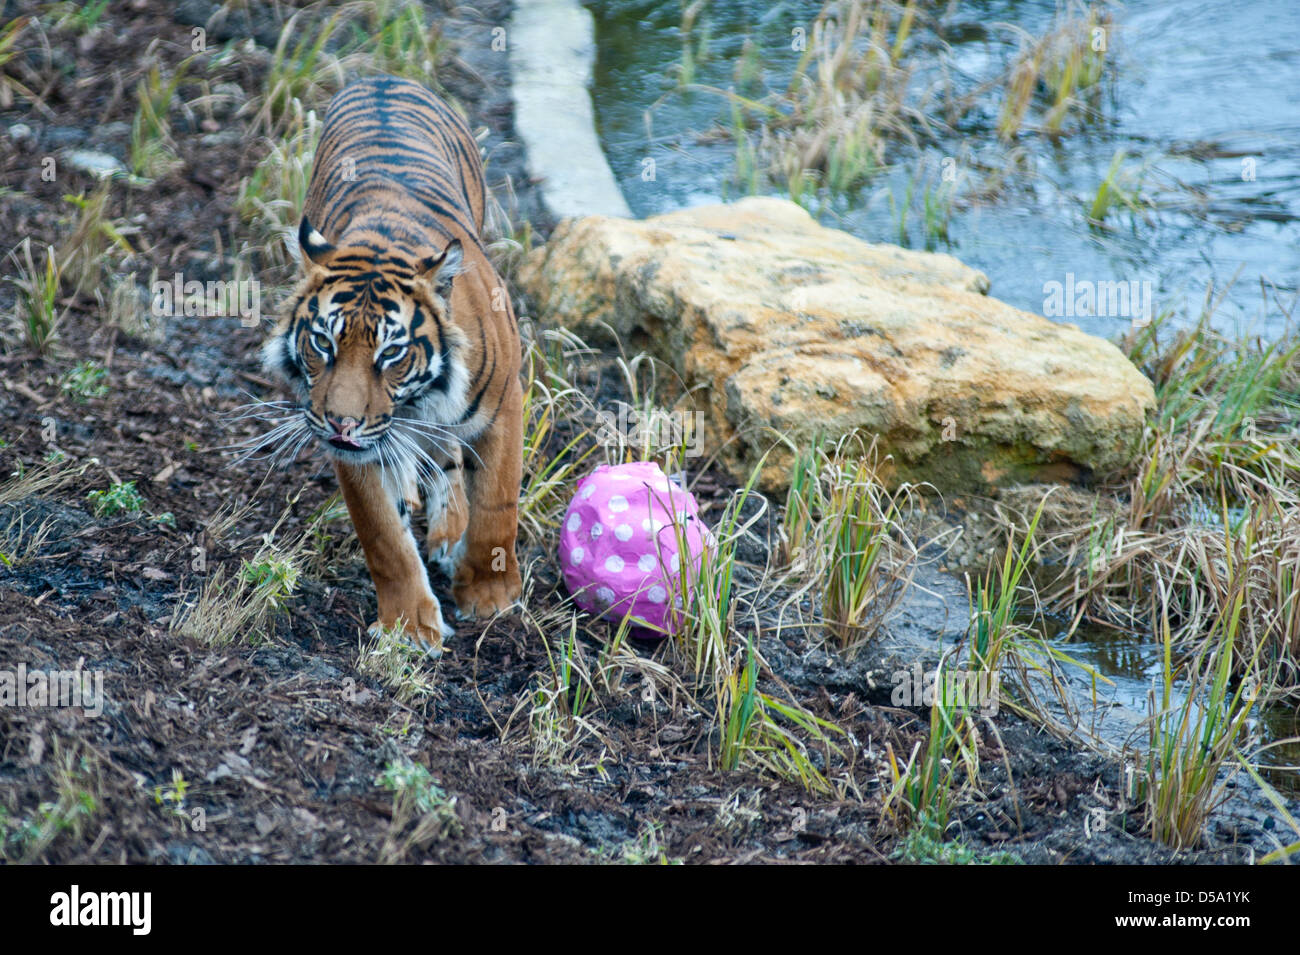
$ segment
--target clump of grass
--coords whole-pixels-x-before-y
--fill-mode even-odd
[[[894,495],[886,491],[866,458],[860,458],[851,465],[838,467],[833,473],[819,530],[819,546],[825,555],[826,573],[822,591],[822,613],[841,650],[850,650],[873,638],[898,604],[908,584],[910,570],[917,557],[917,549],[901,526],[911,489],[906,486]]]
[[[595,740],[605,752],[611,745],[601,730],[598,713],[612,701],[619,704],[639,687],[643,695],[674,699],[688,696],[666,666],[635,651],[628,642],[633,622],[626,615],[610,633],[594,621],[580,629],[583,617],[565,604],[549,607],[532,597],[538,580],[535,561],[524,568],[523,622],[533,633],[529,643],[544,648],[545,660],[528,681],[501,733],[503,741],[509,738],[517,717],[524,716],[534,764],[577,774],[590,767],[603,774],[600,759],[591,767],[578,761],[584,745]]]
[[[426,848],[430,843],[459,835],[463,829],[456,811],[456,798],[447,794],[424,766],[404,758],[387,764],[374,781],[375,785],[394,795],[390,826],[380,853],[380,864],[398,864],[407,860],[412,850]]]
[[[61,390],[84,403],[91,398],[104,397],[108,392],[107,379],[109,371],[93,361],[87,360],[81,362],[63,375],[60,384]]]
[[[924,814],[908,832],[893,854],[893,858],[909,864],[978,865],[1014,865],[1023,864],[1023,859],[1013,853],[1004,851],[980,852],[960,840],[946,840],[944,830],[930,814]]]
[[[94,291],[101,311],[106,313],[108,324],[131,336],[153,343],[162,341],[164,330],[162,322],[153,316],[148,293],[137,284],[135,271],[125,275],[114,276],[109,280],[107,302],[101,288],[97,287]],[[152,269],[150,280],[150,288],[157,277],[157,269]]]
[[[395,699],[403,704],[427,700],[437,690],[432,675],[425,668],[427,653],[421,648],[413,646],[402,628],[397,626],[390,628],[379,628],[372,635],[369,644],[362,647],[357,666],[358,671],[376,679],[391,691]]]
[[[281,138],[297,113],[324,103],[344,83],[344,70],[339,58],[327,48],[350,11],[340,8],[327,19],[304,17],[310,11],[298,11],[285,23],[275,48],[261,94],[245,108],[254,114],[250,129],[274,140]]]
[[[19,459],[16,468],[0,486],[0,508],[23,502],[30,498],[47,494],[64,486],[75,478],[81,476],[90,465],[89,462],[76,468],[62,466],[62,461],[48,462],[36,467],[28,467]]]
[[[60,246],[61,278],[72,295],[98,287],[103,282],[109,262],[109,254],[115,250],[127,256],[133,255],[133,250],[127,238],[128,227],[109,218],[106,214],[111,182],[107,178],[89,194],[65,195],[63,199],[78,210],[72,230]]]
[[[1135,169],[1125,166],[1126,152],[1121,148],[1114,155],[1106,175],[1098,187],[1088,207],[1087,218],[1090,226],[1095,227],[1103,226],[1112,213],[1122,208],[1135,216],[1151,205],[1151,201],[1142,193],[1142,180],[1145,166]]]
[[[320,132],[320,123],[314,111],[304,110],[300,102],[294,101],[284,122],[285,134],[272,141],[269,151],[249,176],[240,183],[236,204],[237,211],[248,227],[249,241],[259,254],[262,266],[280,270],[287,281],[297,264],[288,242],[296,243],[296,229],[301,216]]]
[[[1247,736],[1260,682],[1267,678],[1258,671],[1258,658],[1252,658],[1245,678],[1232,687],[1233,655],[1243,619],[1246,595],[1239,589],[1227,609],[1215,618],[1210,638],[1185,666],[1184,697],[1176,700],[1174,687],[1179,675],[1173,663],[1174,652],[1168,605],[1162,600],[1157,612],[1163,655],[1158,702],[1155,688],[1149,692],[1149,740],[1140,782],[1140,797],[1146,808],[1147,824],[1154,839],[1177,849],[1192,847],[1200,843],[1207,818],[1228,796],[1228,785],[1235,773],[1239,747]]]
[[[683,860],[679,857],[670,857],[662,843],[663,823],[651,820],[642,825],[635,840],[629,840],[618,849],[618,861],[630,865],[683,865]]]
[[[171,126],[168,114],[177,89],[185,77],[190,62],[189,58],[178,65],[170,78],[165,78],[159,66],[155,64],[136,86],[137,109],[133,118],[128,163],[132,174],[145,180],[150,180],[170,174],[182,164],[176,154],[176,144],[171,134]]]
[[[8,109],[12,107],[16,93],[33,102],[39,102],[39,97],[25,84],[15,77],[14,73],[20,71],[30,74],[34,72],[24,61],[22,49],[18,45],[19,38],[29,26],[34,25],[39,31],[40,19],[27,16],[19,16],[0,27],[0,109]],[[46,47],[46,64],[48,68],[48,47]],[[33,76],[30,80],[39,80],[39,76]],[[49,113],[48,106],[44,111]]]
[[[906,484],[893,492],[887,491],[878,476],[879,462],[874,443],[868,446],[850,435],[828,451],[819,444],[795,454],[795,463],[784,516],[785,552],[794,573],[820,592],[822,619],[835,644],[843,651],[852,652],[878,634],[906,591],[919,551],[908,529],[916,514],[915,489]]]
[[[439,70],[448,56],[450,48],[437,21],[427,22],[423,4],[409,0],[377,0],[366,6],[361,22],[352,22],[358,52],[347,58],[348,65],[356,65],[366,69],[413,79],[440,91]]]
[[[287,611],[287,602],[295,594],[301,565],[308,544],[302,537],[284,546],[275,545],[274,536],[280,527],[278,522],[276,528],[262,539],[261,545],[252,559],[244,559],[235,573],[230,574],[225,566],[218,566],[210,572],[194,602],[178,601],[170,625],[171,632],[192,639],[206,646],[225,646],[242,637],[251,641],[270,640],[275,621]],[[218,538],[220,529],[208,528],[211,534]]]
[[[1005,76],[1003,100],[997,126],[999,136],[1007,141],[1021,134],[1036,99],[1043,104],[1040,130],[1052,137],[1061,135],[1072,117],[1082,126],[1100,114],[1102,85],[1114,28],[1109,13],[1097,5],[1073,3],[1060,10],[1048,31],[1036,37],[1020,30],[1021,49]]]
[[[1134,476],[1101,491],[1116,494],[1120,504],[1099,521],[1082,517],[1057,531],[1053,544],[1061,565],[1044,598],[1049,607],[1071,614],[1085,613],[1135,630],[1155,626],[1144,610],[1152,605],[1157,580],[1166,582],[1175,644],[1187,651],[1205,642],[1239,589],[1246,600],[1236,661],[1239,671],[1264,643],[1263,660],[1281,668],[1271,692],[1287,696],[1300,690],[1300,615],[1294,582],[1300,575],[1300,549],[1296,545],[1296,482],[1300,474],[1300,452],[1291,436],[1300,420],[1300,393],[1295,370],[1300,364],[1300,343],[1287,337],[1269,343],[1225,340],[1209,323],[1213,307],[1208,299],[1198,323],[1165,339],[1168,314],[1128,336],[1123,346],[1156,385],[1157,413],[1135,453]]]
[[[55,248],[46,246],[44,268],[36,266],[32,252],[32,242],[29,236],[9,256],[16,274],[5,278],[15,285],[17,291],[13,321],[19,330],[25,344],[41,353],[47,352],[56,339],[58,328],[68,311],[66,307],[60,311],[56,308],[62,279],[62,270]]]
[[[144,498],[136,488],[134,480],[125,482],[116,482],[106,489],[89,491],[85,498],[91,504],[95,517],[110,517],[120,515],[135,515],[141,512],[145,504]]]
[[[250,586],[262,597],[273,611],[283,610],[287,599],[295,594],[299,571],[293,560],[285,555],[270,552],[261,555],[253,561],[243,560],[239,569],[239,578],[241,582]]]
[[[1052,486],[1042,496],[1018,547],[1015,528],[1010,530],[1002,563],[989,567],[982,578],[966,582],[971,595],[971,618],[965,646],[969,669],[999,694],[997,703],[1064,736],[1069,729],[1061,725],[1058,714],[1076,723],[1072,697],[1062,671],[1063,666],[1075,667],[1090,678],[1094,691],[1098,682],[1112,682],[1092,668],[1047,641],[1042,627],[1026,622],[1026,617],[1041,622],[1041,610],[1030,574],[1040,545],[1034,538],[1050,498],[1060,489]],[[1026,592],[1033,602],[1032,609],[1024,605]],[[1018,698],[1009,698],[1002,690],[1013,691]]]
[[[776,680],[758,656],[756,635],[742,639],[736,617],[742,600],[736,573],[736,548],[744,532],[764,515],[761,507],[745,521],[740,517],[763,465],[760,461],[745,486],[734,493],[712,532],[706,535],[698,560],[683,559],[669,595],[675,607],[670,626],[674,649],[690,674],[695,691],[711,702],[718,733],[718,761],[728,771],[746,767],[798,782],[811,792],[828,793],[835,791],[826,774],[834,760],[843,760],[846,754],[836,741],[844,730],[806,710],[791,698],[759,689],[760,676]],[[693,553],[682,521],[673,522],[679,555]],[[762,627],[755,616],[749,623],[756,634]]]
[[[78,842],[83,838],[88,822],[100,812],[103,803],[102,788],[98,762],[93,755],[62,750],[56,738],[47,766],[53,789],[52,797],[16,818],[0,807],[0,859],[11,862],[28,863],[41,860],[55,841]]]
[[[11,570],[29,563],[37,557],[53,531],[54,523],[52,519],[47,519],[31,528],[28,518],[28,514],[10,505],[10,518],[0,531],[0,564]]]
[[[349,515],[341,494],[336,492],[307,517],[305,537],[308,542],[308,553],[303,563],[306,572],[319,576],[329,567],[337,567],[357,553],[358,546],[355,536],[351,531]],[[344,530],[340,536],[335,534],[336,525]]]
[[[764,124],[758,150],[767,159],[769,173],[778,181],[803,183],[811,176],[833,194],[851,193],[870,181],[883,164],[889,144],[896,141],[918,142],[917,132],[927,129],[925,114],[911,87],[911,70],[902,55],[915,23],[916,0],[901,4],[879,0],[851,0],[846,4],[828,3],[816,17],[807,48],[795,68],[787,91],[773,104],[757,112]]]
[[[273,54],[262,92],[246,108],[253,114],[252,131],[278,141],[293,127],[295,113],[322,108],[331,95],[342,87],[348,72],[396,74],[439,88],[438,74],[450,51],[437,22],[427,22],[423,5],[412,0],[367,0],[344,5],[325,18],[330,5],[317,4],[297,12],[285,23]]]
[[[179,769],[173,768],[170,778],[167,783],[155,785],[153,789],[153,797],[155,805],[165,808],[170,814],[188,818],[185,801],[192,785]]]
[[[527,541],[549,545],[567,506],[572,488],[582,467],[595,449],[590,428],[579,423],[591,412],[590,402],[573,380],[575,375],[574,362],[592,352],[586,344],[570,332],[560,329],[539,330],[525,352],[527,380],[523,396],[524,444],[523,467],[524,476],[519,505],[520,528]]]
[[[69,2],[53,4],[50,13],[59,17],[54,25],[58,28],[68,28],[82,35],[93,33],[108,5],[109,0],[88,0],[88,2],[76,3]]]
[[[679,28],[682,50],[679,62],[674,66],[679,87],[684,88],[690,86],[694,81],[697,66],[708,60],[711,31],[708,21],[700,22],[700,16],[707,7],[710,0],[681,0],[682,13]]]
[[[900,766],[891,742],[885,745],[892,785],[882,805],[882,814],[906,830],[923,823],[933,827],[942,836],[947,830],[950,813],[961,788],[975,785],[979,777],[979,738],[974,715],[964,695],[950,694],[950,685],[943,672],[951,659],[950,653],[939,663],[935,684],[935,696],[930,709],[929,731],[924,743],[917,741],[904,765]]]
[[[601,735],[587,716],[594,701],[595,691],[590,670],[578,633],[578,619],[575,613],[570,619],[568,631],[562,630],[557,638],[542,637],[547,659],[547,670],[539,673],[528,715],[528,723],[535,763],[559,767],[568,763],[576,746],[584,737]],[[627,629],[625,625],[613,639],[617,642],[623,642]]]

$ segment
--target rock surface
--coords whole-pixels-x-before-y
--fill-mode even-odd
[[[988,297],[986,276],[949,256],[871,244],[818,224],[799,206],[780,199],[750,198],[728,205],[693,208],[641,221],[593,216],[563,221],[546,245],[530,254],[519,276],[541,321],[570,327],[594,344],[616,337],[629,354],[644,348],[676,370],[704,417],[705,443],[739,480],[747,477],[770,448],[759,484],[770,491],[786,485],[793,453],[774,438],[783,433],[800,448],[819,435],[834,438],[853,432],[878,437],[891,481],[929,482],[942,490],[965,490],[1028,480],[1073,480],[1125,467],[1155,400],[1151,384],[1113,344]]]

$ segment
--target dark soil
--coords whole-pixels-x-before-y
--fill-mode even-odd
[[[172,619],[217,567],[233,574],[269,531],[292,537],[338,489],[322,458],[307,453],[270,471],[226,448],[257,433],[258,422],[235,420],[233,410],[253,396],[277,397],[259,370],[257,351],[265,331],[222,318],[169,319],[153,338],[110,327],[92,293],[73,298],[55,348],[40,357],[9,331],[0,361],[3,474],[32,470],[60,453],[63,485],[27,495],[3,509],[0,530],[19,514],[28,528],[48,525],[48,536],[30,560],[0,571],[0,669],[103,671],[106,702],[99,717],[75,708],[0,708],[0,820],[10,829],[9,858],[20,857],[11,830],[56,798],[56,772],[71,753],[96,801],[84,824],[57,834],[37,861],[161,863],[374,862],[384,854],[412,862],[584,862],[617,859],[652,840],[667,858],[695,862],[886,862],[900,837],[881,813],[886,744],[904,759],[928,733],[928,711],[890,707],[888,676],[895,664],[884,649],[843,661],[798,631],[760,638],[762,656],[799,701],[852,733],[858,799],[816,797],[793,783],[711,768],[709,732],[681,701],[643,698],[640,686],[594,704],[602,737],[580,744],[570,770],[535,765],[524,719],[510,716],[546,667],[545,653],[515,615],[486,626],[461,623],[449,653],[430,667],[438,685],[432,700],[409,706],[357,669],[365,622],[374,617],[374,594],[345,522],[333,526],[319,574],[304,576],[269,639],[210,648],[173,633]],[[57,182],[42,181],[39,157],[81,147],[125,157],[137,82],[153,61],[169,67],[189,55],[189,24],[207,21],[217,3],[138,1],[111,5],[88,44],[69,32],[49,32],[50,56],[34,51],[10,75],[40,79],[41,110],[20,97],[0,114],[0,132],[24,123],[26,134],[0,136],[0,230],[13,241],[55,242],[67,232],[65,194],[91,190],[96,182],[61,162]],[[1240,862],[1262,838],[1247,819],[1216,848],[1176,854],[1142,837],[1140,817],[1118,811],[1118,765],[1067,745],[1003,713],[983,745],[981,791],[956,809],[948,836],[980,852],[999,848],[1034,863]],[[243,143],[186,130],[176,112],[181,169],[148,187],[114,189],[109,215],[136,224],[134,270],[229,275],[236,189],[259,157]],[[512,136],[505,57],[488,49],[491,26],[505,22],[507,3],[491,0],[444,14],[460,63],[442,81],[488,135],[489,176],[511,215],[545,229]],[[393,797],[374,782],[385,766],[403,757],[424,765],[455,800],[456,823],[417,839],[413,822],[393,818]],[[216,41],[251,36],[264,52],[233,57],[219,79],[256,90],[279,27],[270,6],[251,22],[212,29]],[[146,499],[139,516],[96,517],[86,494],[132,480]],[[534,569],[533,601],[554,605],[563,598],[551,554],[535,547],[520,558]],[[63,375],[86,359],[109,370],[105,396],[81,398],[62,389]],[[714,512],[731,484],[711,473],[697,486]],[[250,507],[230,532],[215,534],[213,518],[237,503]],[[1102,809],[1109,824],[1088,836],[1083,821]],[[36,10],[39,4],[7,2],[4,17]],[[0,290],[0,309],[8,312],[15,294],[7,282]],[[184,816],[176,810],[177,779],[185,780]],[[181,99],[199,95],[197,84],[182,83]],[[441,600],[451,606],[444,580],[434,579]],[[226,114],[223,130],[248,121]],[[744,556],[762,562],[766,546]]]

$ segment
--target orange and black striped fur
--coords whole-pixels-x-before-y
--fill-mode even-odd
[[[291,309],[263,350],[265,365],[288,381],[300,400],[303,425],[328,448],[376,590],[379,625],[392,628],[400,619],[413,641],[434,650],[449,633],[410,525],[423,500],[428,520],[425,554],[451,577],[453,597],[462,616],[487,616],[515,602],[522,590],[515,550],[522,449],[519,331],[507,291],[480,241],[486,189],[477,145],[463,119],[418,83],[388,76],[356,81],[335,96],[327,111],[299,230],[304,276]]]

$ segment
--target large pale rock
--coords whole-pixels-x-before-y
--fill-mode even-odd
[[[595,344],[615,335],[629,352],[646,349],[675,368],[705,415],[706,444],[738,478],[746,478],[782,432],[801,448],[817,435],[878,434],[881,448],[892,455],[892,479],[929,482],[947,491],[1029,480],[1072,479],[1124,467],[1154,402],[1152,385],[1113,344],[985,296],[987,278],[952,257],[871,244],[818,224],[796,204],[772,198],[748,198],[733,204],[690,209],[641,221],[594,216],[565,221],[526,261],[520,278],[542,321],[568,326]],[[780,445],[767,458],[760,484],[771,490],[787,484],[792,454]]]

